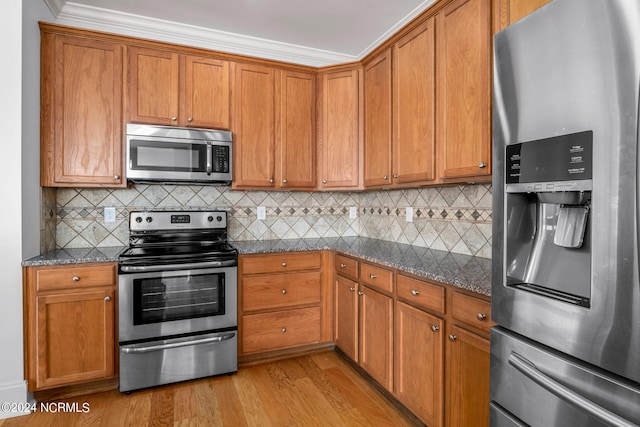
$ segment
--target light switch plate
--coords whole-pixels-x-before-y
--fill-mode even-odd
[[[263,206],[258,206],[257,209],[257,219],[260,220],[265,220],[266,218],[266,208]]]
[[[103,212],[104,218],[104,222],[107,223],[115,223],[116,221],[116,208],[114,207],[105,207]]]
[[[407,207],[406,210],[406,221],[408,222],[412,222],[413,220],[413,208],[411,207]]]
[[[350,207],[349,210],[349,217],[350,219],[354,219],[357,218],[357,208],[355,207]]]

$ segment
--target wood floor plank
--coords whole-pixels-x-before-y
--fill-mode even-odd
[[[160,387],[154,390],[151,400],[150,417],[149,427],[166,427],[173,426],[174,422],[174,387]]]
[[[318,353],[308,356],[322,369],[326,369],[330,368],[335,367],[337,363],[344,363],[335,352],[321,352],[323,353]]]
[[[174,386],[174,425],[183,421],[197,418],[197,411],[194,388],[191,382],[184,382],[186,383],[181,383]]]
[[[272,425],[262,404],[262,400],[258,398],[258,390],[257,390],[249,369],[241,369],[233,377],[233,383],[241,403],[245,417],[248,426],[253,427],[269,427]]]
[[[221,412],[221,418],[223,426],[234,426],[241,427],[248,426],[243,411],[242,406],[234,385],[231,376],[224,375],[211,380],[215,391],[219,409],[224,408]]]
[[[203,379],[194,382],[194,393],[196,401],[197,425],[202,426],[222,427],[223,426],[220,412],[214,390],[210,380],[208,379]]]
[[[110,397],[104,411],[100,426],[102,427],[121,426],[126,425],[127,416],[130,410],[131,400],[126,398],[117,391],[113,391],[109,396]]]
[[[254,365],[248,369],[252,380],[258,393],[257,397],[261,400],[262,405],[267,417],[273,426],[289,426],[296,425],[289,409],[286,403],[286,398],[282,387],[273,383],[269,374],[267,365]]]
[[[137,391],[129,395],[123,395],[124,398],[130,399],[129,406],[129,411],[126,419],[125,426],[134,427],[141,426],[148,426],[150,418],[152,390],[144,390],[142,391]]]
[[[353,408],[353,406],[330,380],[325,374],[325,372],[316,364],[314,360],[309,357],[301,357],[297,359],[297,361],[307,374],[315,386],[320,390],[327,401],[338,411],[346,411]]]
[[[304,426],[343,426],[342,420],[328,401],[324,397],[309,378],[301,378],[295,382],[295,387],[290,389],[282,390],[286,397],[286,404],[291,412],[297,425]]]

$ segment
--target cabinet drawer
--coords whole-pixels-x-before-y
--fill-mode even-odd
[[[417,306],[443,314],[445,311],[445,289],[440,286],[430,284],[426,282],[407,277],[402,275],[397,275],[397,296],[405,301]]]
[[[243,258],[242,273],[246,275],[251,274],[282,272],[293,271],[314,270],[321,269],[321,252],[287,252],[282,253],[263,255],[246,256]]]
[[[456,292],[453,292],[452,301],[452,314],[454,319],[465,323],[475,328],[488,332],[493,324],[490,318],[490,302],[477,298]]]
[[[335,263],[335,272],[344,276],[357,280],[358,276],[358,261],[352,258],[336,254],[334,259]]]
[[[250,353],[319,342],[321,338],[321,314],[319,307],[299,309],[243,316],[242,325],[242,343],[243,353]]]
[[[361,263],[360,270],[360,277],[361,282],[384,292],[391,293],[393,292],[393,272],[377,266],[365,263]]]
[[[76,288],[83,288],[101,286],[114,286],[116,282],[116,264],[112,263],[106,263],[97,265],[77,267],[63,266],[40,268],[36,270],[36,292],[43,291]]]
[[[321,297],[321,272],[305,272],[303,273],[276,274],[261,276],[250,276],[242,279],[242,308],[243,312],[275,308],[289,307],[299,305],[320,303]]]

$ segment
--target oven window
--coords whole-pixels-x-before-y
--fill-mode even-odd
[[[209,316],[225,315],[224,292],[225,276],[223,272],[215,274],[189,275],[135,279],[133,285],[134,295],[134,324],[138,325]]]

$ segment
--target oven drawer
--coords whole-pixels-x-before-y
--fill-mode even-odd
[[[242,261],[242,273],[245,275],[267,273],[278,273],[291,271],[320,270],[322,263],[321,252],[284,252],[280,253],[263,255],[251,255],[243,256]]]
[[[292,310],[243,316],[241,336],[243,353],[252,353],[313,343],[321,341],[321,312],[319,307]]]
[[[38,292],[42,291],[79,288],[110,286],[114,286],[116,282],[116,263],[105,263],[80,266],[54,266],[46,268],[40,268],[36,270],[36,289]]]
[[[445,311],[445,289],[440,286],[430,284],[426,282],[407,277],[402,275],[397,275],[397,297],[413,305],[443,314]]]
[[[306,272],[304,273],[296,273],[245,277],[242,281],[242,308],[243,312],[253,311],[265,309],[281,308],[309,304],[318,304],[321,300],[321,272]]]

